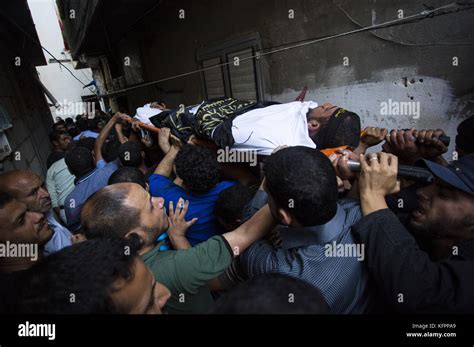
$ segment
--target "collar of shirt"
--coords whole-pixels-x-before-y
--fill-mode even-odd
[[[93,170],[89,173],[78,179],[76,178],[74,182],[76,186],[81,183],[85,181],[89,178],[95,173],[97,169],[95,169]]]
[[[67,246],[72,245],[71,238],[72,235],[69,230],[60,224],[55,218],[52,211],[50,211],[45,214],[48,223],[53,232],[51,239],[45,244],[44,249],[45,255],[48,255],[58,251]]]
[[[338,204],[335,216],[328,222],[322,225],[307,227],[295,227],[291,226],[282,228],[279,230],[283,239],[283,248],[292,248],[314,244],[325,244],[335,239],[343,232],[346,215],[343,208]]]
[[[146,253],[141,255],[141,257],[144,262],[151,261],[152,258],[159,255],[165,251],[167,251],[162,249],[162,246],[166,245],[166,239],[156,243],[154,247],[149,251]]]
[[[52,211],[50,211],[46,213],[46,216],[47,222],[51,228],[55,231],[59,229],[61,229],[62,232],[66,234],[70,234],[69,230],[57,221]]]

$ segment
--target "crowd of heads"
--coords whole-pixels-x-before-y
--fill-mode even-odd
[[[151,176],[159,172],[163,177],[168,153],[160,146],[158,137],[149,143],[130,127],[124,117],[100,114],[93,119],[78,116],[75,121],[70,118],[56,122],[49,136],[52,150],[63,154],[51,160],[63,159],[77,189],[86,178],[113,164],[115,168],[106,176],[102,186],[82,188],[87,192],[80,206],[80,228],[73,231],[72,244],[36,261],[12,262],[2,259],[1,272],[7,274],[19,272],[14,311],[28,313],[162,313],[171,294],[168,288],[157,280],[142,258],[172,226],[169,201],[151,189]],[[212,219],[217,235],[228,233],[242,226],[258,187],[266,193],[271,214],[276,223],[284,226],[305,228],[324,225],[330,222],[336,214],[339,202],[357,188],[357,177],[348,171],[345,159],[356,157],[359,143],[371,144],[387,141],[391,146],[391,153],[402,158],[406,150],[396,139],[407,135],[399,132],[381,137],[376,141],[361,133],[358,115],[327,103],[308,112],[308,134],[315,139],[318,149],[297,146],[280,149],[264,160],[253,184],[235,183],[215,194],[204,215]],[[474,122],[472,116],[457,127],[456,148],[466,175],[466,189],[462,189],[448,180],[437,179],[434,183],[422,185],[416,191],[418,204],[409,221],[414,233],[438,246],[444,243],[455,246],[457,241],[474,239],[474,197],[472,184],[474,143],[471,138]],[[29,171],[11,171],[0,175],[0,243],[35,244],[41,249],[52,239],[54,232],[46,219],[53,206],[43,178]],[[329,313],[330,309],[319,289],[296,277],[275,272],[265,275],[255,276],[225,293],[220,293],[220,299],[206,312],[213,313]],[[227,177],[213,150],[205,146],[187,143],[180,145],[169,167],[170,182],[203,203],[208,203],[209,196]],[[448,150],[439,146],[433,132],[423,133],[426,138],[431,139],[439,157]],[[345,151],[328,158],[320,149],[347,146]],[[421,145],[413,140],[412,148],[430,147],[429,140]],[[288,292],[299,298],[296,302],[288,302]],[[160,152],[161,161],[154,162],[155,152]],[[80,136],[87,132],[96,132],[97,136]],[[456,162],[447,166],[455,169]],[[68,220],[62,222],[68,228]]]
[[[136,239],[125,240],[113,238],[91,240],[69,247],[47,257],[36,266],[28,270],[22,283],[18,310],[25,313],[60,314],[94,314],[133,313],[137,314],[150,313],[160,313],[164,303],[170,292],[164,287],[156,282],[152,274],[137,254],[138,245]]]
[[[98,109],[96,109],[93,115],[83,114],[85,115],[77,115],[73,118],[69,117],[64,119],[58,117],[56,121],[53,125],[53,131],[57,131],[69,134],[72,138],[87,130],[95,132],[100,132],[109,119],[108,114]]]

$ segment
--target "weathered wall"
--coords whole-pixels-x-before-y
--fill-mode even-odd
[[[46,160],[50,150],[48,135],[52,125],[52,118],[44,96],[33,76],[37,71],[23,59],[21,66],[15,66],[13,57],[9,49],[0,41],[0,87],[0,105],[7,110],[14,126],[6,131],[7,136],[13,153],[0,163],[0,172],[16,169],[31,170],[42,177],[46,177]]]
[[[306,98],[320,103],[329,101],[361,114],[363,125],[378,125],[390,128],[416,127],[421,128],[443,128],[453,136],[457,125],[464,118],[473,114],[474,70],[471,64],[474,45],[452,45],[458,43],[474,42],[474,11],[470,10],[396,27],[375,31],[379,38],[367,32],[310,45],[263,57],[262,62],[266,71],[266,98],[283,102],[293,100],[304,86],[310,88]],[[324,0],[320,1],[302,0],[270,1],[266,0],[202,1],[175,1],[165,0],[157,11],[147,17],[136,30],[130,33],[122,42],[132,41],[139,42],[144,80],[156,80],[197,69],[195,50],[250,33],[260,32],[263,48],[270,48],[302,40],[340,33],[358,28],[335,4],[336,2],[356,21],[365,26],[396,19],[400,8],[406,16],[426,10],[422,0],[357,0]],[[172,102],[197,103],[202,99],[200,75],[196,74],[169,81],[135,93],[133,98],[136,102],[157,94],[157,88],[174,93]],[[391,100],[398,102],[419,102],[420,110],[419,120],[412,115],[381,115],[381,103]],[[428,2],[434,8],[451,2],[438,0]],[[185,19],[178,19],[178,9],[185,9]],[[343,65],[344,56],[350,60],[348,66]],[[458,58],[458,66],[453,66],[453,56]],[[288,18],[290,8],[294,13],[294,19]]]

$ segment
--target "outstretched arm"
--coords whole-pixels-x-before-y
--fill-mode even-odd
[[[124,136],[123,132],[123,128],[122,124],[117,122],[116,124],[115,122],[115,128],[119,142],[122,144],[128,141],[128,139]]]
[[[179,151],[182,144],[178,138],[172,136],[169,128],[162,128],[159,133],[158,141],[159,145],[165,156],[161,161],[157,167],[154,173],[166,177],[170,177],[173,171],[173,167],[174,161]]]
[[[100,162],[98,161],[103,160],[103,155],[102,157],[101,149],[107,138],[110,132],[115,125],[118,121],[123,119],[130,118],[128,115],[120,113],[116,113],[107,123],[101,131],[95,142],[94,148],[95,156],[95,163]]]
[[[238,255],[247,249],[254,242],[262,238],[274,228],[276,227],[277,223],[272,216],[268,205],[265,205],[251,218],[236,229],[231,232],[229,232],[222,235],[227,241],[233,250],[235,255]]]

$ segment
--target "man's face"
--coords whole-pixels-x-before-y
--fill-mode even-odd
[[[131,314],[161,314],[164,306],[171,295],[170,291],[163,285],[157,282],[151,272],[139,257],[136,257],[133,267],[133,273],[131,277],[128,281],[121,279],[114,283],[114,291],[111,296],[112,300],[120,308],[121,312]]]
[[[57,148],[63,151],[66,151],[71,141],[71,136],[68,134],[61,134],[58,140],[59,141],[55,141],[55,144]]]
[[[45,188],[43,180],[36,175],[30,172],[22,172],[18,174],[16,182],[12,182],[9,189],[14,197],[21,202],[25,203],[30,211],[44,213],[48,212],[52,206],[50,195]]]
[[[27,204],[15,200],[5,205],[0,211],[0,240],[2,243],[9,241],[12,243],[23,243],[44,244],[52,237],[53,233],[42,213],[28,211]]]
[[[137,184],[130,184],[130,189],[126,200],[126,204],[137,209],[141,212],[140,216],[141,226],[142,229],[149,232],[150,236],[153,240],[164,231],[168,229],[168,218],[164,204],[164,199],[160,197],[152,197],[147,191]]]
[[[97,128],[98,130],[102,130],[103,129],[105,124],[104,121],[101,120],[101,122],[100,120],[97,124]]]
[[[330,103],[324,103],[324,104],[315,108],[311,110],[308,119],[308,128],[310,136],[314,136],[319,132],[322,127],[328,123],[331,116],[337,108],[337,106],[335,106]]]
[[[55,126],[55,129],[59,131],[62,131],[67,132],[66,126],[63,124],[59,124]]]
[[[434,238],[459,238],[460,233],[465,233],[465,222],[474,217],[474,197],[450,186],[438,179],[435,183],[417,190],[418,203],[418,207],[411,215],[410,223],[414,230],[425,237]]]

